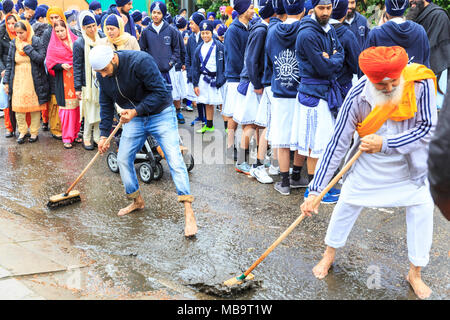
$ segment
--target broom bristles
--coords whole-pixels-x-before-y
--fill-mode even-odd
[[[80,193],[76,190],[72,190],[67,194],[65,193],[56,195],[50,198],[49,202],[47,203],[47,207],[52,208],[56,208],[68,205],[81,201]]]

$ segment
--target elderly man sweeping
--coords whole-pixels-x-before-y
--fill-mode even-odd
[[[154,136],[161,146],[170,169],[171,175],[177,189],[178,201],[184,203],[185,209],[185,237],[194,236],[197,232],[197,227],[192,207],[193,197],[190,193],[189,177],[179,146],[179,137],[175,109],[172,102],[172,97],[152,56],[145,52],[139,51],[121,51],[115,52],[108,46],[95,46],[88,55],[93,70],[97,72],[97,77],[100,87],[100,93],[99,97],[101,122],[100,127],[101,135],[98,147],[100,153],[106,152],[109,147],[105,142],[111,131],[115,110],[114,106],[115,102],[122,108],[120,121],[124,123],[118,154],[118,163],[121,177],[124,184],[127,197],[134,200],[130,205],[120,210],[118,215],[122,216],[144,208],[144,201],[140,192],[134,164],[136,153],[141,150],[147,138],[150,134]]]
[[[318,213],[318,206],[314,207],[313,200],[328,184],[350,146],[348,158],[352,157],[359,147],[362,153],[345,177],[340,198],[332,214],[325,239],[327,247],[322,259],[313,269],[314,275],[321,280],[326,276],[335,258],[336,249],[344,246],[348,236],[359,214],[364,207],[406,207],[407,237],[408,256],[410,261],[410,267],[407,279],[418,297],[424,299],[430,296],[432,290],[421,280],[421,268],[427,266],[432,241],[434,204],[430,194],[427,176],[427,160],[428,146],[437,121],[435,75],[431,70],[420,64],[407,65],[408,57],[403,47],[372,47],[363,51],[359,58],[360,68],[365,74],[351,90],[347,96],[339,112],[333,135],[317,165],[314,178],[310,184],[310,195],[301,206],[302,213],[311,216],[311,212]],[[353,136],[354,142],[350,148]]]

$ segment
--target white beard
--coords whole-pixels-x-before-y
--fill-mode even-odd
[[[375,87],[369,80],[368,85],[369,92],[370,92],[373,99],[373,107],[378,106],[382,106],[388,104],[388,103],[397,104],[399,103],[402,97],[403,90],[404,86],[404,80],[401,76],[400,81],[400,83],[397,87],[393,87],[393,89],[390,93],[386,93],[381,90],[376,89]]]

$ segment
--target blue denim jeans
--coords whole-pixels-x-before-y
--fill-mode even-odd
[[[176,187],[179,201],[185,201],[192,202],[193,198],[190,194],[190,189],[188,173],[180,149],[180,142],[175,107],[172,105],[158,114],[144,117],[135,117],[128,123],[124,124],[119,146],[117,159],[121,177],[126,193],[129,198],[136,198],[139,193],[139,185],[134,164],[137,152],[141,150],[147,138],[150,134],[154,136],[160,145],[164,153],[167,162],[170,169],[171,175]]]

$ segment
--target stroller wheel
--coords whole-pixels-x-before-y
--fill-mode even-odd
[[[188,172],[190,172],[194,167],[194,159],[191,153],[185,153],[187,154],[183,154],[183,159],[185,163]]]
[[[157,162],[156,161],[156,165],[154,171],[153,179],[156,180],[160,180],[162,178],[163,174],[163,168],[161,163]]]
[[[107,163],[109,168],[112,172],[117,173],[119,172],[119,169],[117,159],[117,154],[114,152],[110,152],[107,157]]]
[[[154,175],[154,171],[150,164],[146,162],[143,163],[138,166],[138,170],[139,176],[144,183],[150,183],[153,179]]]

